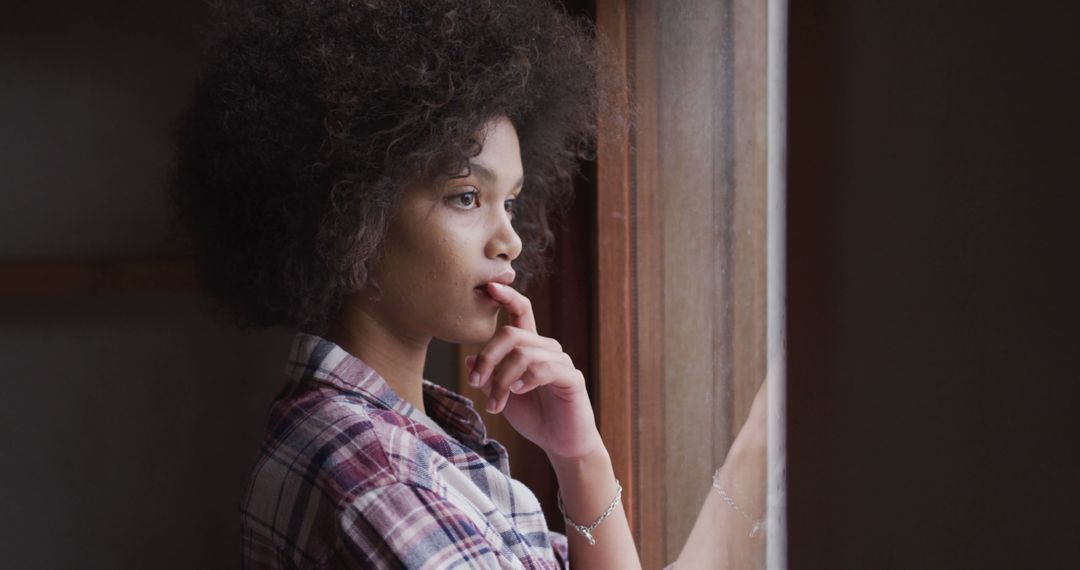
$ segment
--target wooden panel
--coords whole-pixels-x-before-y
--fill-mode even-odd
[[[730,111],[733,125],[724,148],[730,148],[732,164],[732,202],[731,239],[734,245],[731,252],[732,314],[733,367],[731,381],[730,425],[737,431],[745,421],[753,398],[766,373],[766,341],[767,193],[767,107],[767,67],[766,62],[767,4],[756,0],[733,0],[731,33],[734,39],[734,47],[730,64],[734,71],[733,99]]]
[[[637,494],[633,439],[637,432],[634,422],[632,368],[633,344],[631,230],[631,197],[629,183],[630,156],[627,141],[602,137],[598,142],[597,169],[597,292],[597,364],[598,410],[601,433],[611,454],[615,473],[624,487],[624,507],[632,529],[636,528],[635,507]],[[617,0],[597,1],[597,28],[608,38],[620,62],[625,66],[627,61],[627,45],[628,17],[625,2]],[[601,124],[601,131],[608,129],[609,125]],[[626,100],[615,103],[626,105]],[[634,538],[640,543],[640,535]]]
[[[730,441],[729,400],[725,395],[732,353],[728,314],[729,274],[722,265],[733,245],[727,235],[731,228],[729,168],[722,146],[727,117],[721,104],[728,88],[721,63],[727,55],[721,42],[723,2],[703,3],[693,0],[659,3],[657,60],[663,75],[658,89],[659,165],[662,184],[664,230],[660,238],[663,247],[664,311],[664,444],[668,455],[664,466],[665,560],[674,560],[686,539],[708,488],[709,477],[720,463],[714,449]]]
[[[643,568],[660,568],[668,562],[665,526],[665,488],[664,467],[667,463],[664,423],[664,389],[665,351],[660,349],[664,341],[664,250],[662,246],[665,195],[659,183],[658,114],[658,73],[656,51],[656,6],[654,0],[643,0],[636,3],[632,17],[634,44],[634,97],[637,113],[633,142],[633,186],[635,194],[636,274],[636,384],[637,401],[634,406],[638,431],[636,435],[638,490],[635,513],[637,524],[637,544]]]
[[[637,116],[631,140],[623,147],[603,146],[599,176],[600,256],[600,363],[610,366],[600,381],[632,400],[601,400],[605,440],[628,453],[636,476],[632,509],[634,534],[645,567],[659,567],[676,559],[709,488],[710,475],[723,461],[765,372],[766,294],[766,4],[744,0],[709,2],[700,0],[642,1],[633,3],[628,14],[620,2],[598,3],[597,25],[620,49],[621,62],[631,77]],[[633,320],[628,321],[618,308],[629,296]],[[630,205],[630,228],[617,217]],[[629,295],[624,291],[626,270],[631,274]],[[624,349],[632,355],[629,364],[621,361]]]
[[[664,561],[675,560],[709,488],[710,476],[722,463],[745,418],[754,393],[764,377],[766,308],[766,181],[765,4],[742,0],[715,2],[682,0],[662,3],[657,18],[658,101],[658,181],[662,181],[663,230],[658,238],[663,244],[663,301],[664,395],[662,399],[666,456],[664,475]]]

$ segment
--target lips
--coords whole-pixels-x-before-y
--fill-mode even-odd
[[[508,286],[512,284],[517,274],[513,270],[509,270],[488,278],[476,285],[476,288],[486,290],[487,283],[492,282],[500,283]]]
[[[499,306],[499,302],[497,301],[489,295],[484,287],[480,286],[474,288],[474,293],[479,300],[493,306]]]
[[[495,275],[483,281],[474,288],[474,292],[481,299],[494,306],[498,306],[499,302],[492,298],[487,291],[487,284],[491,282],[500,283],[508,286],[512,284],[516,275],[512,269],[508,271]]]

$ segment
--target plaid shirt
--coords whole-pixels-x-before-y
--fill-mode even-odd
[[[300,332],[295,338],[285,373],[291,379],[272,404],[265,440],[252,471],[247,492],[241,504],[242,558],[244,568],[516,568],[545,569],[569,567],[566,536],[549,530],[538,501],[526,486],[511,478],[506,449],[486,436],[485,428],[471,401],[424,379],[424,402],[430,418],[398,396],[371,367],[330,341]]]

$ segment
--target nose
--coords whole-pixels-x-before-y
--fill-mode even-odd
[[[486,255],[490,258],[500,257],[509,262],[514,260],[520,255],[522,248],[522,241],[512,225],[510,215],[499,208],[494,230],[486,245]]]

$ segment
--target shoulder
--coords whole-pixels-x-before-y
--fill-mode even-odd
[[[366,525],[368,519],[382,517],[370,500],[381,497],[404,501],[431,483],[429,454],[420,452],[412,421],[392,411],[376,406],[359,396],[317,386],[305,388],[290,387],[275,400],[261,450],[250,473],[247,490],[240,506],[245,560],[289,560],[297,564],[318,562],[337,550],[336,542],[343,525]],[[377,530],[353,527],[349,532],[360,543],[363,535]],[[372,512],[356,517],[358,505]]]
[[[334,503],[342,505],[364,491],[393,483],[412,483],[430,480],[422,474],[432,468],[421,461],[427,454],[419,453],[417,448],[421,443],[415,423],[395,412],[373,405],[362,397],[327,388],[314,388],[296,392],[276,401],[271,412],[271,420],[251,480],[252,487],[258,487],[263,479],[278,480],[298,476]]]
[[[316,566],[375,567],[403,565],[412,568],[442,568],[459,564],[471,567],[496,568],[526,560],[535,568],[558,568],[563,559],[557,538],[551,545],[541,509],[528,490],[482,458],[447,444],[446,438],[400,414],[360,397],[331,389],[313,388],[286,393],[274,403],[265,443],[251,476],[247,495],[241,505],[244,559],[254,566]]]

